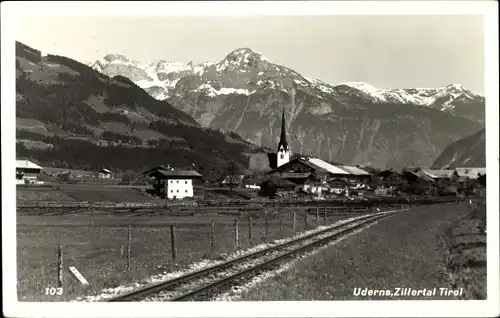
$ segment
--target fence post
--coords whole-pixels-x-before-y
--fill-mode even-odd
[[[280,223],[280,232],[284,231],[283,230],[283,210],[281,210],[280,213],[280,221],[279,219]]]
[[[238,218],[235,218],[234,222],[235,232],[235,249],[238,249],[239,247],[239,241],[238,224]]]
[[[324,222],[326,225],[327,221],[327,209],[325,205],[324,210]]]
[[[211,224],[211,235],[210,252],[210,256],[212,257],[214,251],[215,241],[215,221],[212,221]]]
[[[58,287],[62,287],[63,279],[63,251],[61,246],[59,243],[58,248]]]
[[[316,224],[319,225],[319,207],[317,207],[316,210]]]
[[[128,228],[127,249],[127,271],[130,270],[130,266],[131,252],[131,225],[129,225]]]
[[[252,225],[251,218],[249,215],[248,220],[248,231],[249,245],[253,244],[252,243]]]
[[[296,211],[294,208],[293,213],[293,231],[297,230],[296,229]]]
[[[307,221],[307,217],[308,213],[306,208],[304,215],[305,229],[307,230],[308,225]]]
[[[265,214],[265,234],[267,238],[268,235],[268,212],[266,209]]]
[[[175,227],[174,225],[170,225],[171,240],[171,244],[172,258],[174,265],[176,262],[176,250],[175,233]]]

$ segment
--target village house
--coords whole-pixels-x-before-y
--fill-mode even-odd
[[[269,174],[290,173],[312,173],[316,177],[321,180],[325,181],[329,178],[345,178],[347,179],[353,175],[351,173],[338,167],[324,161],[318,158],[310,157],[302,157],[293,160],[281,166],[276,168],[269,172]]]
[[[486,168],[456,168],[451,178],[452,182],[457,184],[460,192],[466,192],[476,187],[480,186],[480,182],[476,182],[481,176],[486,174]]]
[[[395,194],[396,192],[394,188],[390,188],[383,186],[377,186],[374,190],[374,192],[373,193],[378,196],[391,196]]]
[[[329,188],[329,192],[332,193],[333,193],[338,195],[345,194],[347,190],[348,184],[345,180],[339,179],[335,178],[337,179],[333,179],[328,182]]]
[[[307,180],[315,179],[316,177],[313,173],[309,172],[303,173],[285,172],[282,172],[278,173],[271,174],[279,178],[287,180],[295,184],[298,190],[299,189],[304,189],[305,183],[306,185]]]
[[[436,189],[434,180],[421,171],[414,172],[412,171],[408,171],[403,174],[404,187],[409,187],[414,194],[435,194]]]
[[[40,166],[28,160],[16,160],[16,184],[35,183],[37,180],[43,168]]]
[[[265,177],[259,184],[260,189],[262,194],[266,195],[271,197],[276,195],[281,196],[286,196],[290,197],[292,196],[291,192],[297,190],[297,185],[289,180],[283,179],[277,176],[273,175],[269,175]]]
[[[176,170],[170,167],[160,166],[144,172],[148,177],[152,178],[154,195],[171,199],[196,198],[204,198],[204,185],[202,179],[202,175],[195,171],[191,170]]]
[[[101,169],[98,173],[98,178],[101,179],[110,179],[111,177],[112,172],[110,170],[106,169]]]
[[[464,178],[467,180],[474,180],[478,178],[482,175],[486,174],[486,168],[456,168],[453,173],[453,177],[458,178]]]
[[[307,179],[303,187],[304,192],[312,194],[317,194],[315,195],[321,196],[326,193],[329,192],[329,186],[325,179],[323,180],[316,178],[312,179]]]
[[[449,170],[445,169],[441,170],[423,169],[418,170],[420,171],[435,181],[437,186],[441,187],[445,187],[449,185],[451,182],[452,177],[454,173],[454,170]]]
[[[481,175],[478,179],[479,184],[483,187],[485,188],[486,186],[486,174],[482,174],[484,175]]]
[[[356,185],[357,189],[365,185],[370,181],[371,173],[368,172],[364,170],[357,166],[347,165],[345,165],[341,164],[343,165],[338,165],[338,167],[350,173],[349,177],[348,178],[352,183]]]
[[[389,170],[384,170],[379,172],[378,175],[383,181],[383,183],[386,187],[391,188],[398,188],[402,185],[403,181],[403,176],[394,170],[388,169]]]

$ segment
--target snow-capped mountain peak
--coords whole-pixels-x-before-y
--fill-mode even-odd
[[[269,62],[269,60],[262,54],[247,47],[245,48],[240,48],[233,51],[228,54],[225,58],[231,60],[241,62],[245,60],[257,59],[262,61],[266,61]]]
[[[270,63],[268,59],[264,57],[261,53],[256,52],[249,48],[241,48],[233,51],[226,55],[225,58],[216,63],[216,70],[219,72],[228,69],[233,70],[239,68],[245,70],[250,68],[257,69],[263,63]]]
[[[185,64],[180,62],[170,61],[161,60],[156,63],[155,71],[157,72],[174,73],[190,70],[193,68],[189,64]]]
[[[92,66],[96,70],[100,71],[108,65],[110,64],[131,65],[138,65],[129,59],[129,58],[122,54],[107,54],[102,58],[96,61]]]
[[[218,96],[234,94],[247,96],[266,91],[280,91],[288,93],[295,93],[301,90],[314,95],[320,100],[325,101],[335,99],[348,106],[352,96],[365,101],[375,103],[391,103],[426,106],[444,111],[452,112],[456,104],[484,102],[482,97],[474,94],[460,84],[451,84],[437,88],[379,88],[369,83],[357,81],[332,84],[324,82],[318,79],[305,77],[291,69],[271,62],[262,54],[247,47],[243,47],[232,51],[217,62],[206,62],[201,64],[185,63],[163,60],[154,61],[142,65],[121,54],[109,54],[94,63],[93,68],[110,76],[121,75],[129,78],[154,97],[162,100],[170,97],[183,98],[191,94],[203,95],[209,98],[218,98]]]
[[[334,87],[346,86],[358,91],[364,96],[368,96],[372,98],[374,102],[383,103],[393,103],[412,104],[422,106],[432,106],[438,104],[440,109],[443,110],[454,107],[454,102],[458,100],[469,100],[480,99],[481,97],[474,94],[460,84],[451,84],[438,88],[408,88],[388,89],[378,88],[370,84],[362,82],[347,82],[338,84]]]

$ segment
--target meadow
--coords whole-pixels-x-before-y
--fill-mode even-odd
[[[18,297],[20,301],[64,301],[95,294],[103,289],[143,280],[155,275],[179,270],[195,262],[206,259],[217,260],[231,252],[292,235],[298,232],[347,218],[353,215],[330,209],[325,221],[322,207],[315,213],[317,206],[329,206],[335,203],[317,202],[298,202],[293,204],[269,203],[240,199],[252,196],[252,191],[245,189],[230,192],[226,189],[208,189],[204,192],[211,200],[204,200],[200,206],[118,208],[111,203],[112,208],[101,208],[93,206],[75,207],[63,207],[65,203],[133,202],[146,204],[165,201],[153,197],[134,187],[120,186],[59,184],[52,187],[17,187],[17,235]],[[45,289],[58,286],[58,255],[59,245],[63,253],[63,295],[45,295]],[[89,282],[88,286],[81,285],[68,270],[73,265]],[[55,208],[29,207],[32,202],[61,202],[63,206]],[[381,201],[376,203],[386,207],[393,204],[396,209],[402,206],[395,201]],[[171,224],[175,226],[175,263],[172,249]],[[358,209],[357,214],[373,211],[376,206]],[[235,238],[235,222],[238,218],[238,247]],[[235,199],[241,203],[225,206],[220,205]],[[293,219],[295,211],[295,230]],[[343,206],[342,202],[335,204]]]
[[[203,259],[217,259],[236,250],[235,233],[235,216],[224,213],[218,214],[216,210],[199,210],[194,214],[174,215],[168,210],[128,211],[93,210],[75,212],[69,211],[55,215],[40,215],[40,211],[22,209],[17,212],[17,255],[18,277],[18,300],[23,301],[60,301],[71,300],[81,296],[93,295],[103,288],[111,288],[126,283],[140,281],[154,275],[176,270]],[[322,216],[317,223],[315,216],[308,215],[307,226],[304,219],[306,207],[281,209],[283,214],[277,213],[279,209],[267,210],[267,224],[264,210],[250,211],[239,218],[238,229],[238,249],[244,249],[259,244],[292,235],[296,232],[335,222],[350,215],[330,215],[325,222]],[[62,285],[64,291],[63,295],[45,295],[45,288],[57,287],[58,279],[58,248],[59,244],[63,252],[64,275]],[[86,286],[79,283],[67,269],[71,266],[75,266],[90,284]],[[173,261],[170,226],[175,225],[176,262]],[[131,230],[130,258],[128,261],[128,231],[130,225]],[[293,231],[293,210],[296,211],[296,227]],[[251,216],[251,242],[249,235],[248,216]],[[129,261],[130,268],[126,269]]]
[[[271,300],[354,300],[382,299],[389,300],[406,299],[456,299],[458,297],[437,295],[428,297],[420,296],[355,296],[353,292],[357,287],[379,290],[393,289],[397,287],[418,289],[427,288],[464,288],[465,293],[457,299],[485,299],[486,283],[486,251],[485,246],[480,250],[481,242],[485,237],[480,238],[471,223],[477,222],[469,218],[470,208],[467,203],[415,207],[384,220],[355,235],[298,262],[285,271],[244,292],[239,299],[248,301]],[[469,245],[464,247],[464,239],[469,241]],[[447,240],[451,244],[443,244]]]
[[[487,298],[486,281],[487,274],[486,251],[486,195],[481,195],[472,200],[472,203],[468,205],[468,209],[462,213],[461,217],[448,228],[444,240],[444,244],[446,247],[446,267],[451,277],[453,286],[463,286],[465,289],[464,299],[480,299],[482,300]]]

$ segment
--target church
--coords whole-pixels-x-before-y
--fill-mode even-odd
[[[268,172],[272,170],[289,162],[291,157],[290,147],[287,140],[286,131],[285,110],[283,107],[282,120],[281,133],[280,138],[276,152],[262,153],[255,153],[250,155],[249,169],[255,171]]]
[[[326,180],[340,179],[356,183],[365,183],[370,177],[370,173],[361,169],[357,166],[340,164],[332,164],[321,159],[313,157],[297,157],[292,159],[291,148],[287,140],[285,115],[285,111],[283,107],[281,133],[277,149],[275,153],[257,153],[251,155],[249,165],[250,170],[263,172],[267,172],[268,175],[274,175],[295,182],[300,178],[302,183],[310,179]]]

